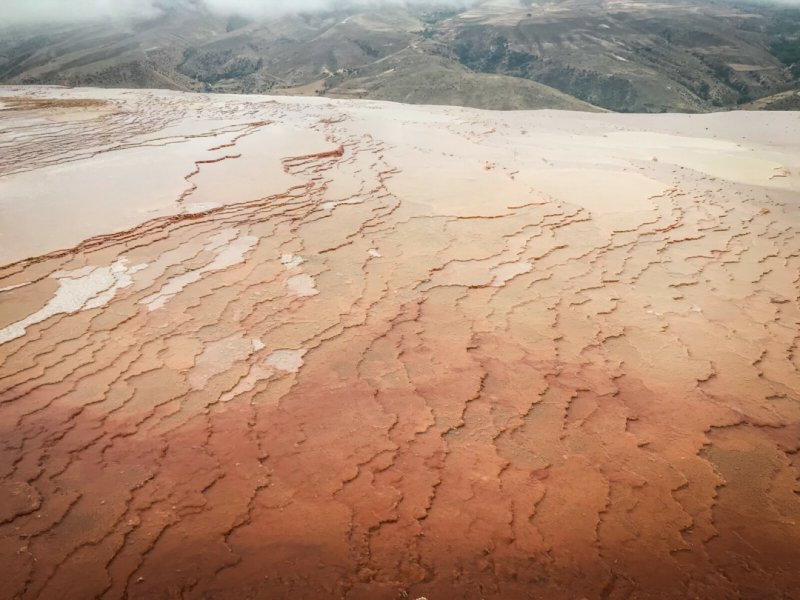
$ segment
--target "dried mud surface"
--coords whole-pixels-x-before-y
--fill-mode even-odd
[[[547,598],[800,598],[800,116],[792,113],[636,116],[543,112],[503,113],[325,100],[11,87],[14,110],[0,111],[0,508],[1,598]]]

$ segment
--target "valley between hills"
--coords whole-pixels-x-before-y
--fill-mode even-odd
[[[127,88],[158,88],[198,92],[295,95],[385,100],[417,104],[456,105],[495,110],[534,109],[699,113],[740,108],[755,110],[795,110],[800,108],[800,7],[763,2],[690,0],[639,2],[628,0],[483,0],[472,2],[372,5],[363,3],[344,8],[266,16],[246,16],[210,11],[201,0],[151,0],[161,10],[151,18],[87,21],[68,24],[0,25],[0,83]]]

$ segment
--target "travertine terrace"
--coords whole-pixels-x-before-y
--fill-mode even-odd
[[[0,385],[0,598],[409,598],[447,599],[800,598],[800,306],[800,113],[630,116],[542,111],[509,113],[316,99],[209,96],[167,92],[8,87],[0,95]]]

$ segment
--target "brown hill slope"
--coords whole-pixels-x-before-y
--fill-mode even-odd
[[[546,1],[532,5],[528,0],[484,0],[467,10],[391,8],[329,11],[258,20],[219,16],[197,4],[172,6],[160,18],[148,21],[101,23],[3,31],[0,40],[0,82],[129,87],[156,87],[210,92],[265,93],[282,90],[439,104],[458,104],[484,108],[581,108],[589,104],[616,111],[706,111],[733,107],[797,88],[800,82],[800,9],[737,5],[695,0],[678,0],[667,3],[639,3],[616,0],[580,0]]]

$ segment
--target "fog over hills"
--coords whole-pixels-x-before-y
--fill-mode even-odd
[[[693,0],[647,3],[607,0],[437,2],[380,0],[275,2],[248,0],[151,0],[147,2],[83,0],[69,3],[40,0],[27,3],[0,3],[0,22],[6,24],[0,42],[0,82],[81,86],[164,88],[190,91],[318,95],[506,109],[547,107],[632,112],[703,112],[737,107],[793,109],[800,105],[800,8],[796,3],[736,3]]]
[[[31,0],[23,4],[13,0],[3,0],[0,4],[0,17],[5,24],[40,24],[46,22],[84,22],[103,19],[150,18],[176,8],[187,10],[204,10],[226,16],[234,14],[254,18],[267,18],[281,15],[347,9],[378,8],[388,6],[405,6],[464,7],[478,3],[474,0],[357,0],[112,0],[72,0],[68,2],[57,0]]]

